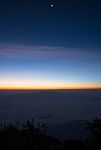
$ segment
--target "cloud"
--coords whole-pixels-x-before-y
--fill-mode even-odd
[[[58,47],[48,46],[26,46],[22,45],[10,44],[1,43],[0,46],[0,59],[1,57],[4,58],[23,58],[28,59],[33,58],[31,59],[44,58],[48,58],[63,60],[69,60],[67,59],[71,60],[72,58],[72,60],[89,61],[101,61],[101,52],[99,51],[89,50],[85,50],[77,48]]]

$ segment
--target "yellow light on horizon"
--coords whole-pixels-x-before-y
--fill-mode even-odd
[[[53,90],[58,89],[101,89],[101,84],[91,83],[70,83],[56,82],[40,81],[26,81],[22,80],[24,81],[1,81],[0,84],[0,90],[42,90],[55,89]]]

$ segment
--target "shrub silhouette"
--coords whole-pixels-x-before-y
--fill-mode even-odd
[[[7,150],[43,150],[41,149],[48,150],[60,150],[62,145],[56,138],[52,138],[52,137],[46,135],[46,131],[47,127],[46,128],[45,124],[39,124],[35,126],[34,124],[34,120],[32,118],[31,122],[30,120],[27,120],[25,124],[22,125],[22,127],[17,127],[14,125],[10,123],[11,124],[2,123],[0,126],[0,149]]]
[[[57,139],[47,135],[47,129],[48,129],[45,124],[35,124],[33,118],[32,120],[28,120],[21,126],[18,125],[18,122],[16,125],[9,123],[7,123],[5,119],[0,125],[0,150],[77,150],[101,150],[101,119],[100,119],[97,118],[92,121],[87,123],[87,125],[86,129],[89,131],[90,135],[87,139],[85,143],[85,141],[77,140],[71,140],[67,139],[65,142],[61,142]]]
[[[87,127],[86,128],[89,132],[90,133],[90,137],[88,137],[87,142],[88,145],[90,150],[101,150],[101,119],[97,118],[92,121],[87,123]]]

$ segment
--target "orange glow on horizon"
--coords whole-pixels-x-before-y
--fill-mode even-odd
[[[74,89],[101,89],[101,85],[95,85],[97,84],[92,85],[88,85],[84,84],[86,85],[79,84],[77,85],[59,85],[61,86],[57,85],[49,85],[51,86],[47,85],[43,85],[45,86],[39,85],[41,86],[37,85],[39,86],[34,85],[36,86],[12,86],[14,85],[8,86],[9,85],[5,86],[0,86],[0,90],[59,90]]]
[[[82,82],[83,83],[79,82],[73,82],[69,81],[67,82],[63,82],[47,81],[40,81],[24,80],[14,80],[10,81],[8,80],[3,80],[1,81],[0,82],[0,90],[54,90],[65,89],[63,90],[68,89],[101,89],[101,83],[92,83],[86,82],[88,83]]]

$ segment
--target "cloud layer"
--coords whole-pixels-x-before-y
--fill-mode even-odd
[[[99,51],[89,50],[85,50],[74,48],[59,47],[47,46],[27,46],[19,45],[9,44],[1,43],[0,46],[0,58],[30,58],[34,59],[39,58],[47,58],[58,59],[62,59],[66,60],[69,59],[85,61],[100,61],[101,59],[101,52]]]

